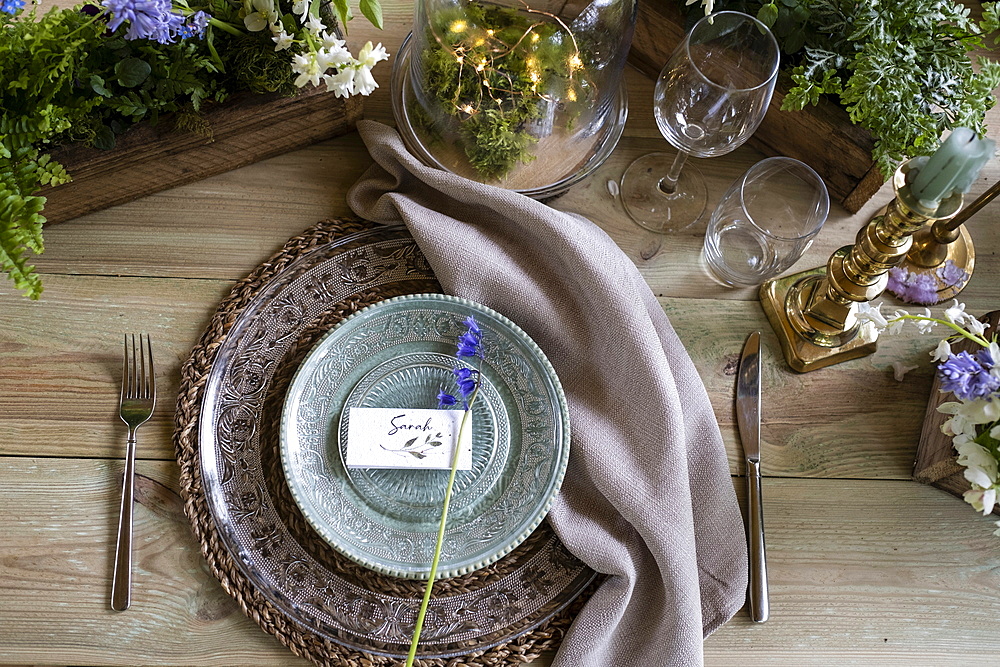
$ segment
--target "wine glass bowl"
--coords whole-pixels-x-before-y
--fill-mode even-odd
[[[632,163],[622,178],[622,198],[627,212],[640,226],[655,232],[677,232],[695,223],[704,211],[708,193],[703,178],[697,170],[685,165],[687,156],[706,158],[729,153],[745,143],[763,119],[772,95],[778,72],[779,52],[776,40],[764,24],[749,15],[728,11],[704,17],[691,29],[671,56],[658,77],[654,95],[654,114],[659,131],[678,153],[650,153]]]

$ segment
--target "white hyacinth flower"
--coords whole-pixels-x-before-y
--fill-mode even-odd
[[[940,363],[946,361],[951,355],[951,345],[947,339],[942,339],[938,344],[934,351],[931,354],[933,362]]]
[[[328,91],[334,93],[336,97],[347,97],[355,93],[354,83],[355,69],[350,67],[345,67],[334,75],[325,75],[324,78]]]
[[[298,87],[303,87],[308,83],[312,83],[313,87],[318,85],[325,71],[321,70],[315,53],[310,52],[308,53],[295,55],[293,59],[292,66],[293,72],[299,74],[294,83]]]
[[[281,29],[277,34],[273,35],[272,40],[276,43],[275,51],[280,51],[288,49],[293,44],[294,40],[293,36]]]

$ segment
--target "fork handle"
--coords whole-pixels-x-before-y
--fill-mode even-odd
[[[132,574],[132,536],[136,442],[134,429],[129,429],[125,462],[114,570],[111,597],[111,608],[116,611],[124,611],[130,607]]]

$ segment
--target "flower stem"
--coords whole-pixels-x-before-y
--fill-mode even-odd
[[[429,576],[421,605],[418,612],[413,636],[406,661],[406,667],[412,667],[416,654],[417,648],[439,563],[450,503],[464,431],[471,412],[471,406],[478,391],[478,386],[468,401],[469,406],[465,409],[452,455],[451,467],[445,494],[440,522]]]
[[[932,321],[950,327],[962,336],[971,340],[984,347],[989,347],[990,343],[984,337],[975,335],[961,326],[947,320],[916,315],[908,314],[893,318],[889,322],[909,319],[909,320]]]

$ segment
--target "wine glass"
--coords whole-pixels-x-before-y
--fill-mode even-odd
[[[701,18],[677,47],[660,73],[654,92],[654,111],[658,129],[667,141],[677,149],[677,153],[652,153],[635,160],[624,173],[621,184],[622,201],[630,217],[643,228],[656,233],[676,232],[694,224],[704,212],[707,198],[704,178],[698,170],[684,163],[688,156],[712,157],[729,153],[743,144],[754,132],[764,117],[776,82],[779,60],[778,44],[769,29],[754,17],[735,11],[724,11]]]

